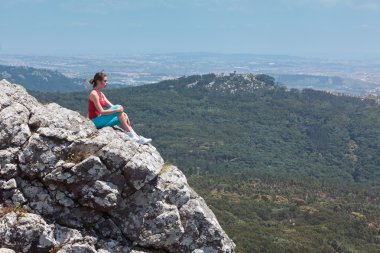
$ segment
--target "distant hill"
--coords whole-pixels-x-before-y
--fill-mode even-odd
[[[302,75],[283,74],[279,75],[274,75],[276,79],[278,82],[293,86],[303,85],[304,89],[308,86],[313,86],[323,88],[334,87],[343,85],[344,81],[343,78],[335,76],[329,76],[307,75]],[[308,87],[311,88],[313,87]]]
[[[17,66],[10,66],[0,65],[0,80],[5,79],[11,82],[23,85],[26,89],[35,91],[52,92],[65,92],[82,91],[90,88],[90,85],[86,84],[85,80],[82,79],[70,78],[57,71],[55,71],[44,69],[39,69],[31,67]]]
[[[336,76],[311,75],[297,74],[280,74],[278,75],[273,75],[277,82],[281,83],[291,88],[295,88],[300,89],[305,88],[309,88],[321,90],[331,91],[335,93],[342,93],[354,95],[367,95],[368,93],[380,95],[380,86],[374,83],[362,81],[356,79],[344,78]]]
[[[380,198],[380,104],[375,100],[342,95],[337,96],[325,91],[291,89],[276,84],[273,77],[265,75],[241,74],[232,73],[227,75],[210,74],[186,76],[153,84],[103,91],[112,103],[123,105],[137,133],[152,138],[155,145],[165,159],[180,166],[188,177],[191,185],[205,197],[226,231],[237,244],[237,252],[380,252]],[[55,102],[86,115],[88,92],[81,92],[62,94],[32,92],[42,102]]]
[[[380,172],[378,168],[380,157],[376,155],[380,144],[380,105],[373,100],[363,100],[355,97],[334,95],[327,92],[308,89],[300,90],[288,88],[274,84],[274,78],[266,75],[240,74],[232,73],[228,75],[218,74],[194,75],[143,86],[108,90],[103,91],[112,102],[127,105],[126,109],[132,116],[132,121],[140,124],[141,131],[153,136],[157,142],[162,142],[161,148],[174,160],[190,171],[198,167],[211,172],[226,171],[230,172],[243,171],[264,171],[294,175],[309,176],[323,180],[370,183],[380,186]],[[87,92],[63,94],[50,94],[32,93],[43,102],[53,101],[69,108],[80,111],[85,116],[87,112]],[[189,145],[193,147],[195,154],[186,153]],[[196,162],[191,158],[198,155]]]

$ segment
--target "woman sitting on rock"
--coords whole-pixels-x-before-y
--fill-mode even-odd
[[[89,95],[88,106],[88,117],[95,125],[98,129],[107,126],[112,126],[117,125],[123,128],[126,134],[130,140],[133,140],[140,144],[145,144],[151,142],[152,139],[145,138],[136,134],[132,127],[129,119],[126,113],[123,112],[123,107],[120,105],[113,105],[106,97],[101,91],[101,90],[107,86],[108,80],[107,76],[104,72],[99,72],[95,74],[93,79],[89,80],[89,83],[93,85],[93,89]],[[105,105],[110,108],[104,109],[103,108]]]

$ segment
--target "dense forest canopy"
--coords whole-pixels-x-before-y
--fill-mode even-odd
[[[193,187],[203,195],[217,215],[222,225],[237,244],[239,252],[380,252],[380,212],[378,195],[380,191],[380,104],[375,100],[342,95],[337,96],[324,91],[289,89],[276,83],[272,77],[265,75],[240,74],[232,73],[227,75],[219,74],[193,75],[142,86],[108,90],[102,90],[112,103],[123,105],[137,133],[153,138],[153,142],[164,158],[184,171]],[[68,94],[29,92],[43,102],[53,102],[87,115],[88,91]]]

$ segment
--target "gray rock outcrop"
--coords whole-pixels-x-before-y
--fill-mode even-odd
[[[184,175],[176,166],[165,163],[153,144],[140,145],[127,139],[124,133],[116,128],[106,127],[98,130],[91,121],[83,117],[79,113],[62,107],[54,103],[42,105],[22,87],[2,80],[0,84],[0,244],[1,252],[96,252],[100,253],[115,252],[131,253],[164,252],[234,252],[235,245],[220,226],[214,214],[207,206],[205,202],[188,184]]]

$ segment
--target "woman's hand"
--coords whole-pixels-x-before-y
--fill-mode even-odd
[[[123,112],[123,108],[120,104],[117,109],[116,108],[117,112]]]

